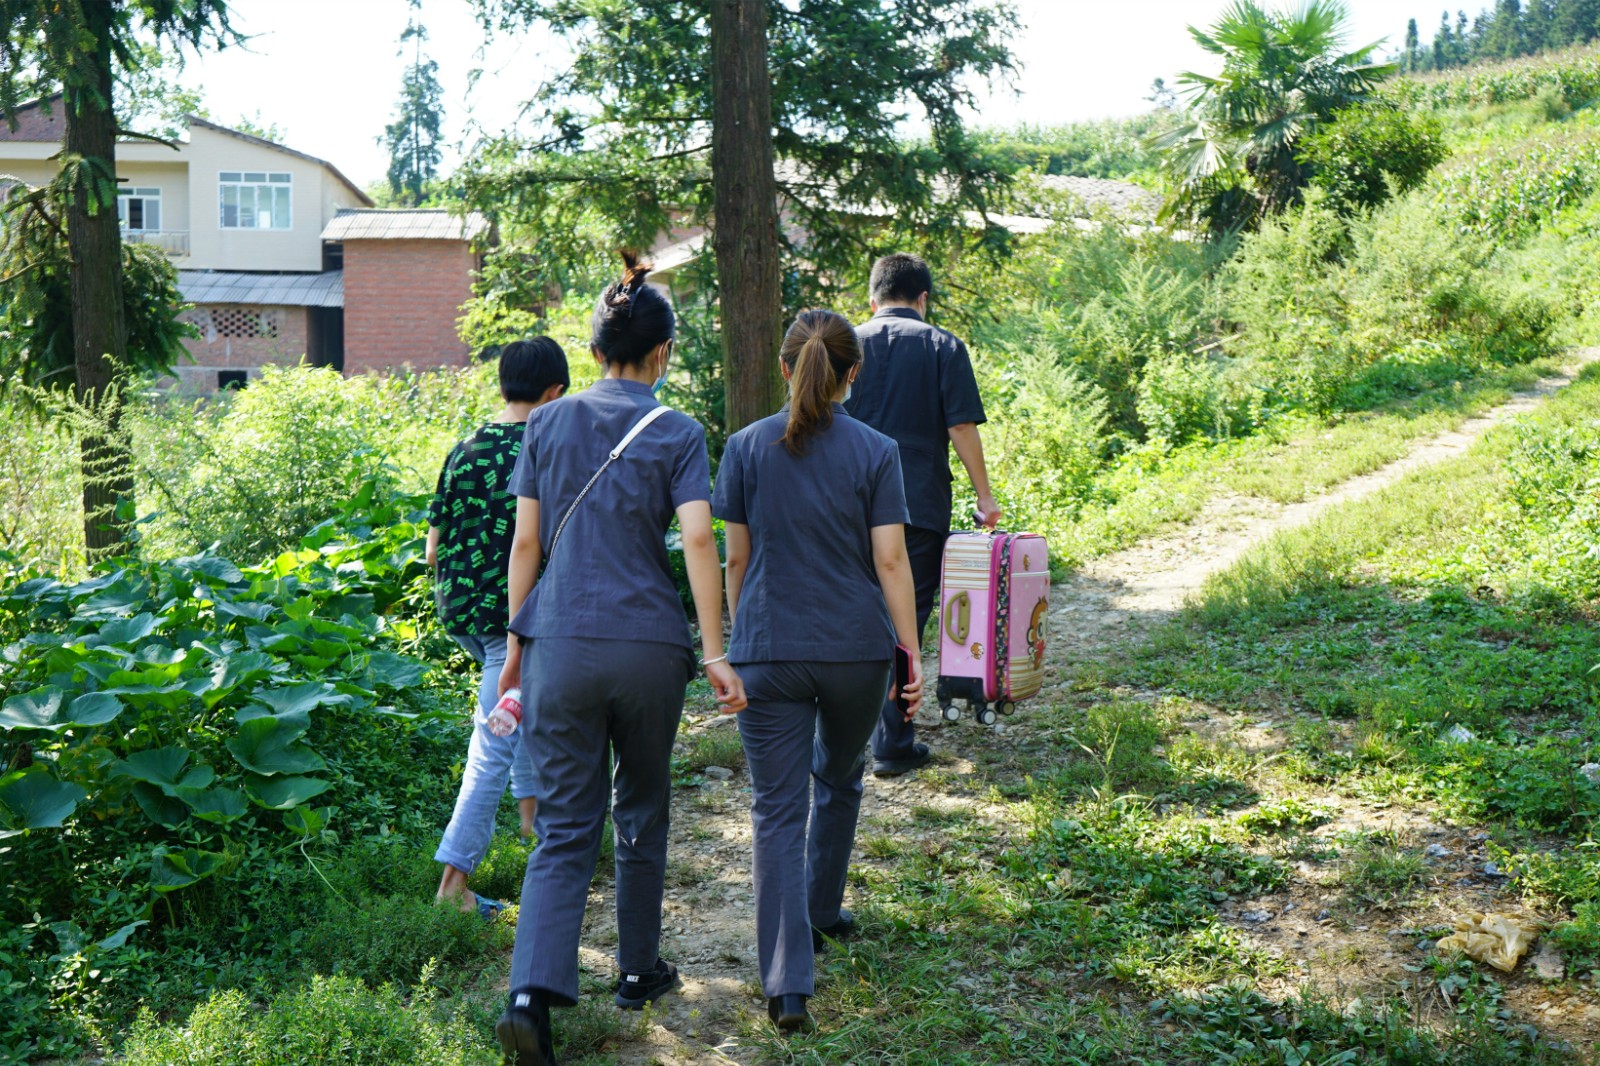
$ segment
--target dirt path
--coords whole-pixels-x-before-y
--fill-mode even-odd
[[[1289,505],[1255,497],[1232,495],[1213,500],[1193,523],[1169,534],[1093,561],[1053,588],[1051,655],[1059,664],[1125,641],[1129,625],[1139,628],[1168,620],[1210,577],[1231,567],[1246,551],[1277,532],[1304,525],[1334,507],[1368,496],[1414,472],[1462,454],[1491,428],[1534,409],[1548,397],[1571,383],[1586,365],[1600,359],[1600,349],[1586,349],[1562,373],[1542,379],[1507,402],[1461,424],[1458,429],[1418,442],[1407,455],[1367,474],[1352,478],[1311,499]]]
[[[685,978],[682,993],[663,999],[639,1035],[615,1049],[623,1064],[751,1063],[759,1058],[743,1034],[765,1021],[757,970],[750,859],[748,778],[738,769],[727,779],[710,779],[700,789],[679,791],[675,806],[668,876],[663,955],[679,964]],[[1231,566],[1246,550],[1276,532],[1309,522],[1330,508],[1372,494],[1410,473],[1462,453],[1489,429],[1531,409],[1573,381],[1581,367],[1600,358],[1600,348],[1583,352],[1571,367],[1454,430],[1419,443],[1403,458],[1301,503],[1284,505],[1256,498],[1231,495],[1213,502],[1196,521],[1180,530],[1094,562],[1054,587],[1051,657],[1057,675],[1139,637],[1144,630],[1171,617],[1208,577]],[[986,813],[971,799],[956,800],[924,774],[893,780],[868,779],[861,819],[863,836],[875,825],[892,826],[902,835],[910,831],[913,807],[945,808],[956,802],[982,819]],[[590,901],[581,962],[590,973],[610,975],[615,926],[609,892],[595,892]],[[973,766],[952,752],[971,748],[958,734],[983,727],[967,720],[947,729],[930,715],[918,727],[933,748],[944,777],[969,773]],[[733,728],[731,719],[706,718],[693,722],[692,731]]]

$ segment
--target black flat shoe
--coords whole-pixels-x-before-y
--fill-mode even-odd
[[[556,1066],[548,1004],[542,998],[518,995],[497,1022],[495,1031],[502,1053],[504,1066]]]
[[[844,940],[853,935],[856,929],[856,922],[853,915],[849,910],[841,908],[838,919],[831,925],[824,927],[812,926],[812,936],[814,953],[819,953],[826,949],[826,940]]]
[[[807,996],[795,993],[771,998],[768,1002],[769,1017],[779,1030],[786,1033],[799,1031],[810,1032],[816,1027],[807,1010]]]

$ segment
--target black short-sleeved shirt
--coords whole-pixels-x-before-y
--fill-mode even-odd
[[[530,417],[510,491],[540,501],[540,540],[547,563],[545,571],[511,623],[510,630],[526,638],[558,637],[662,642],[692,648],[688,622],[672,576],[664,536],[679,505],[710,498],[709,464],[703,428],[689,416],[671,410],[643,430],[578,503],[552,555],[551,541],[563,515],[624,435],[657,404],[647,384],[604,378],[582,392],[542,406]]]
[[[981,424],[987,421],[969,357],[963,342],[950,333],[926,323],[911,308],[884,308],[857,329],[865,359],[845,408],[852,416],[893,439],[898,445],[911,526],[947,533],[951,523],[951,481],[948,427],[968,423]]]
[[[443,626],[450,633],[472,635],[504,634],[507,617],[507,567],[514,530],[516,503],[507,486],[522,446],[525,423],[488,423],[453,448],[442,467],[428,513],[429,524],[440,531],[435,592]]]
[[[782,443],[788,419],[787,408],[742,430],[729,438],[719,470],[713,505],[714,516],[749,527],[752,552],[738,604],[728,655],[732,663],[787,661],[850,662],[888,660],[896,638],[874,564],[870,535],[872,527],[907,523],[898,451],[893,441],[851,417],[836,403],[831,425],[809,441],[804,455],[793,456]]]

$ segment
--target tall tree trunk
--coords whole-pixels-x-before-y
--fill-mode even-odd
[[[69,79],[64,103],[66,115],[65,151],[85,161],[70,189],[66,213],[77,395],[80,402],[105,414],[102,426],[85,432],[81,441],[85,543],[91,561],[126,546],[130,525],[117,514],[121,503],[130,511],[133,498],[132,458],[121,428],[120,403],[126,351],[120,231],[112,182],[115,171],[115,117],[112,109],[113,61],[110,45],[115,5],[98,1],[82,4],[86,32],[95,43],[78,57],[80,77]]]
[[[710,7],[713,54],[713,108],[712,163],[714,200],[713,241],[719,286],[719,311],[724,352],[725,421],[730,433],[772,413],[781,405],[782,385],[776,358],[781,335],[782,300],[780,283],[778,227],[768,54],[766,0],[712,0]]]

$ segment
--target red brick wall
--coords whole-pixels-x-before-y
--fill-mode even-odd
[[[247,370],[255,378],[263,365],[297,365],[305,354],[307,345],[308,310],[301,306],[199,305],[183,317],[199,326],[203,336],[186,340],[189,359],[180,362],[174,371],[185,390],[205,392],[217,389],[217,370]]]
[[[469,299],[472,272],[477,268],[477,259],[466,242],[451,240],[351,240],[343,243],[345,368],[346,374],[411,366],[416,369],[467,365],[469,350],[455,333],[459,307]]]

